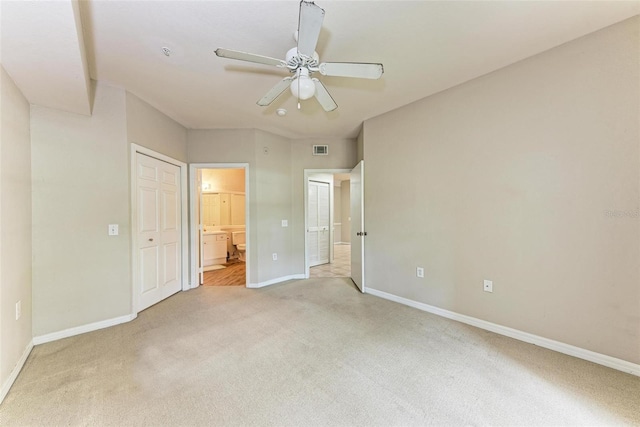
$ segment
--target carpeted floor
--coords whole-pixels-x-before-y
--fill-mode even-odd
[[[290,282],[255,290],[238,287],[203,287],[178,294],[140,314],[133,322],[35,347],[19,377],[0,408],[0,426],[29,425],[240,425],[244,426],[411,425],[640,425],[640,378],[357,292],[349,280],[334,278]]]

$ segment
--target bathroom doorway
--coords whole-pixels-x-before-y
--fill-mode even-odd
[[[191,287],[206,286],[245,286],[249,283],[248,228],[248,164],[190,164],[191,224]]]
[[[350,179],[349,170],[305,170],[305,248],[306,274],[308,278],[327,277],[351,277],[351,251],[350,238],[351,230],[350,223],[351,219],[350,210]],[[323,251],[327,249],[329,254],[325,257]],[[328,221],[321,217],[328,214]],[[325,213],[324,202],[328,202]],[[328,193],[325,201],[324,193]]]

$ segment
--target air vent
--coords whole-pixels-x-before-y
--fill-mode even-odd
[[[313,155],[328,155],[328,145],[314,145],[313,148]]]

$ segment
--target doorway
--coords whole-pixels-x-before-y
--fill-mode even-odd
[[[191,287],[206,286],[245,286],[249,285],[249,215],[247,207],[248,189],[248,164],[190,164],[191,226],[190,230],[191,240]]]
[[[306,278],[351,277],[351,234],[350,169],[328,169],[326,170],[305,170],[305,248]],[[323,220],[323,215],[328,216],[328,220]]]

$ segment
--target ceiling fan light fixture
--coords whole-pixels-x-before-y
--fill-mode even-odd
[[[291,82],[290,87],[293,96],[300,100],[306,100],[312,98],[315,94],[315,84],[309,76],[308,70],[302,67],[299,71],[298,77]]]

